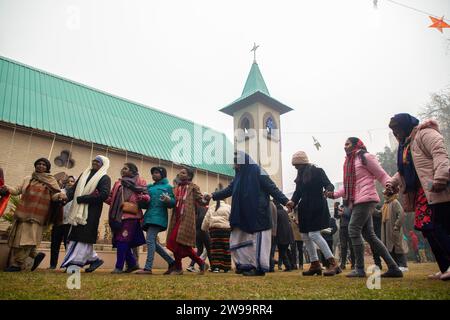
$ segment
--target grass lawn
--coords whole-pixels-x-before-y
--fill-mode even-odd
[[[0,272],[0,299],[128,299],[132,300],[143,299],[216,299],[222,300],[231,299],[241,300],[250,299],[405,299],[450,299],[450,282],[428,280],[425,276],[436,271],[438,267],[434,264],[411,264],[409,270],[402,279],[381,279],[381,290],[369,290],[366,286],[366,279],[349,279],[342,275],[334,277],[303,277],[297,272],[277,272],[268,274],[264,277],[245,277],[232,273],[208,274],[201,276],[187,272],[181,276],[162,276],[163,270],[154,270],[158,275],[143,276],[130,274],[120,275],[113,275],[106,271],[98,271],[92,274],[81,273],[81,289],[69,290],[66,286],[68,275],[61,272],[41,270],[36,272],[8,273]],[[350,272],[346,270],[344,274]]]

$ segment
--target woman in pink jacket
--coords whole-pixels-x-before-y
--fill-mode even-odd
[[[344,204],[352,208],[352,213],[348,229],[354,251],[356,263],[356,268],[346,277],[365,277],[364,262],[364,246],[363,237],[368,242],[375,253],[382,257],[389,269],[381,277],[404,277],[396,263],[381,240],[377,238],[373,228],[372,215],[376,205],[380,200],[376,191],[375,180],[377,180],[384,185],[391,179],[382,168],[374,155],[368,153],[366,147],[360,139],[352,137],[347,139],[345,146],[346,157],[344,165],[344,187],[336,192],[328,192],[327,196],[335,199],[343,196]]]
[[[399,142],[398,157],[398,172],[388,184],[388,188],[395,190],[399,185],[403,201],[403,205],[406,212],[415,211],[415,229],[420,230],[428,241],[441,271],[429,277],[433,279],[450,280],[450,216],[449,159],[442,135],[440,134],[437,122],[433,120],[429,120],[419,125],[419,120],[408,114],[404,113],[395,115],[391,120],[389,126]]]

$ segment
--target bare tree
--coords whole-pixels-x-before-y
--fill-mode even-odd
[[[433,93],[431,96],[431,100],[423,109],[419,114],[419,116],[422,120],[427,119],[435,119],[439,124],[442,135],[443,134],[448,150],[450,146],[450,87],[437,93]]]

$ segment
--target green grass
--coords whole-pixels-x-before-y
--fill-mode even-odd
[[[342,275],[334,277],[303,277],[297,272],[279,272],[268,274],[264,277],[244,277],[233,273],[225,274],[217,274],[209,273],[203,276],[186,272],[181,276],[171,276],[153,275],[149,276],[131,275],[112,275],[105,271],[98,271],[92,274],[81,273],[81,290],[69,290],[66,286],[68,275],[60,272],[43,271],[16,273],[8,273],[0,272],[0,299],[128,299],[132,300],[147,299],[217,299],[221,300],[232,299],[242,300],[249,299],[367,299],[450,299],[450,282],[428,280],[426,276],[432,272],[436,272],[437,268],[436,264],[410,264],[410,271],[401,279],[381,279],[381,290],[369,290],[366,286],[366,279],[349,279]],[[164,270],[156,270],[160,275]]]

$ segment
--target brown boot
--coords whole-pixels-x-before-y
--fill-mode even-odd
[[[325,276],[333,276],[338,274],[342,272],[342,271],[335,260],[334,257],[330,257],[332,258],[327,259],[329,265],[326,269],[323,274]]]
[[[319,261],[314,261],[313,263],[312,261],[309,269],[310,270],[302,272],[303,276],[312,276],[317,274],[318,275],[322,275],[322,269],[321,265]]]

